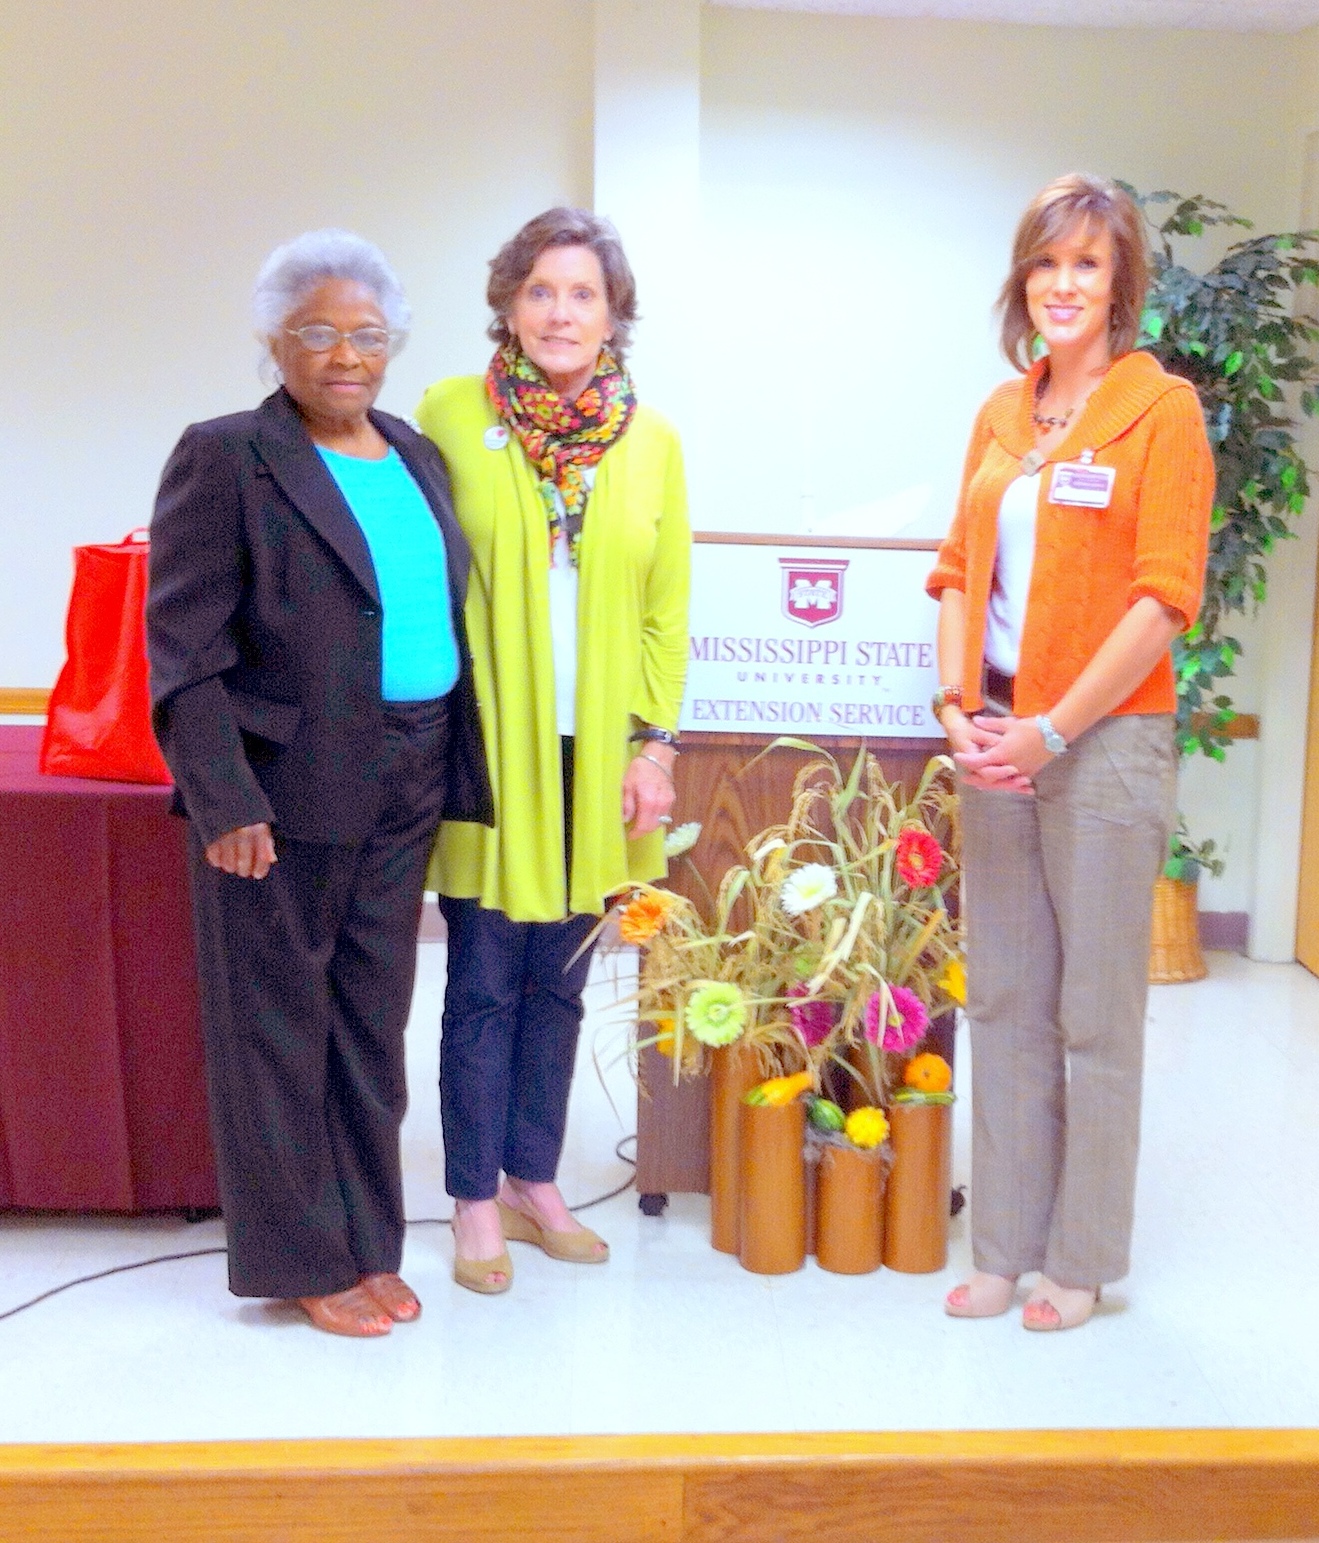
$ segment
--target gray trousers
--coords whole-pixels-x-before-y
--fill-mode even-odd
[[[1176,760],[1170,715],[1128,715],[1103,719],[1037,775],[1035,796],[963,788],[964,887],[973,1083],[972,1240],[976,1268],[1008,1277],[1039,1270],[1063,1287],[1096,1287],[1128,1272],[1138,1146],[1152,892],[1176,813]]]

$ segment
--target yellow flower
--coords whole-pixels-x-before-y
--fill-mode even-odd
[[[671,1016],[658,1016],[653,1020],[656,1028],[655,1049],[661,1054],[671,1059],[675,1052],[675,1019]]]
[[[889,1123],[882,1110],[872,1107],[861,1107],[854,1110],[847,1116],[844,1129],[847,1137],[852,1144],[862,1149],[872,1149],[878,1147],[886,1138],[889,1132]]]
[[[948,962],[938,980],[937,984],[950,997],[961,1006],[966,1006],[966,969],[963,960],[959,958],[952,958]]]

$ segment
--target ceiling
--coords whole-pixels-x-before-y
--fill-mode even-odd
[[[890,17],[918,17],[1065,26],[1179,28],[1207,30],[1288,32],[1319,24],[1319,0],[709,0],[718,5],[753,9],[792,10],[845,15],[868,15]]]

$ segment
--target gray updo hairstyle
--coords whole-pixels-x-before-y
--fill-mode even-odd
[[[359,283],[371,291],[393,337],[389,353],[391,357],[402,351],[411,323],[411,310],[399,280],[380,250],[362,237],[340,228],[328,228],[305,233],[276,248],[266,259],[258,275],[252,299],[252,313],[259,339],[264,343],[281,328],[303,298],[327,280],[339,279]]]

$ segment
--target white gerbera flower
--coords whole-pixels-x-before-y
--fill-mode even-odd
[[[665,836],[663,846],[665,859],[670,859],[684,854],[692,849],[698,840],[702,830],[701,822],[686,822],[670,829]]]
[[[838,888],[834,870],[823,864],[814,863],[805,865],[791,873],[782,884],[779,898],[783,911],[792,916],[798,916],[815,909],[837,894]]]

